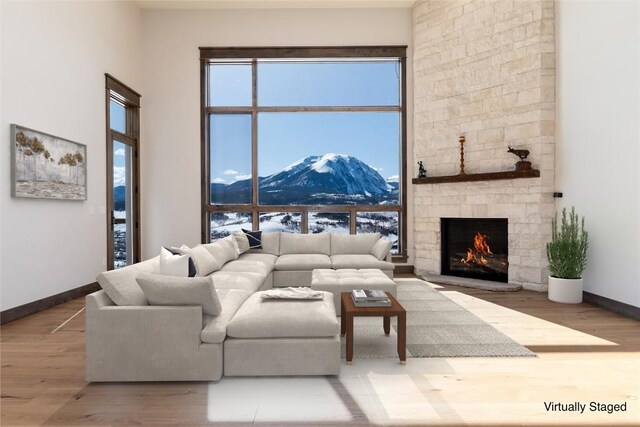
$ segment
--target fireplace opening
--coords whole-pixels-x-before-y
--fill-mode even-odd
[[[502,282],[508,282],[508,219],[442,218],[441,223],[441,274]]]

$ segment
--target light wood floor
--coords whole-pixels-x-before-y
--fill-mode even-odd
[[[441,292],[538,354],[538,358],[468,358],[410,359],[405,368],[386,360],[370,361],[357,360],[352,367],[344,366],[340,377],[327,380],[355,417],[346,424],[369,425],[426,424],[435,425],[640,425],[640,323],[586,304],[564,305],[549,302],[544,294],[532,292],[499,293],[448,286],[436,286]],[[84,379],[84,311],[60,327],[66,321],[83,309],[84,299],[78,299],[1,327],[1,425],[200,425],[209,423],[212,390],[217,386],[232,390],[251,383],[230,379],[217,383],[189,383],[87,384]],[[545,401],[627,403],[627,412],[615,414],[600,413],[551,413],[544,410]],[[360,407],[359,412],[351,410],[359,397],[348,392],[361,387],[378,398],[371,404],[372,410]],[[310,425],[289,419],[286,423],[275,421],[261,425]],[[329,413],[326,421],[313,424],[335,425]]]

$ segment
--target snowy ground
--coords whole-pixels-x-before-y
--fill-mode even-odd
[[[210,225],[211,231],[211,239],[212,241],[216,239],[225,237],[234,232],[239,231],[242,229],[251,230],[252,228],[252,218],[250,213],[238,213],[227,212],[223,213],[215,213],[210,215],[211,221]]]
[[[126,224],[114,224],[114,267],[118,268],[126,266]],[[114,211],[114,217],[118,219],[126,219],[126,211]]]
[[[398,212],[360,212],[356,214],[356,233],[372,233],[379,232],[383,238],[394,242],[390,253],[398,253],[398,227],[399,223],[398,218]]]
[[[309,212],[308,225],[308,233],[316,233],[327,232],[339,234],[350,234],[350,220],[349,213],[331,213]]]
[[[398,212],[361,212],[356,214],[356,233],[372,233],[379,232],[384,238],[393,241],[392,253],[398,253]],[[226,212],[211,214],[211,239],[213,240],[224,237],[234,232],[243,229],[252,229],[251,213],[240,213]],[[331,213],[309,212],[308,233],[330,232],[340,234],[349,234],[349,213]],[[275,212],[268,213],[260,213],[260,222],[259,227],[261,231],[275,232],[279,231],[284,232],[297,233],[301,232],[301,213]]]
[[[301,233],[301,213],[271,212],[268,213],[260,213],[260,225],[259,223],[260,230],[268,232],[278,232]]]

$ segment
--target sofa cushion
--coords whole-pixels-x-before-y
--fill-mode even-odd
[[[275,255],[279,255],[280,242],[280,238],[281,232],[262,232],[261,239],[262,245],[262,249],[250,249],[247,253],[263,253]]]
[[[268,265],[262,262],[256,261],[238,260],[234,260],[236,261],[231,261],[224,265],[221,271],[232,272],[238,272],[259,273],[265,276],[265,277],[273,270],[274,266],[272,265]]]
[[[262,286],[267,276],[259,273],[239,272],[219,271],[212,274],[211,276],[214,280],[217,289],[237,289],[255,292]]]
[[[352,254],[370,254],[373,247],[380,238],[380,233],[371,233],[369,234],[349,235],[331,234],[331,255]]]
[[[269,266],[274,266],[278,256],[267,253],[246,253],[241,255],[238,259],[240,261],[254,261],[261,262]]]
[[[311,287],[313,289],[331,292],[334,297],[334,303],[337,312],[341,312],[341,292],[349,292],[357,289],[380,290],[391,292],[395,297],[397,294],[397,286],[395,282],[379,269],[341,269],[337,270],[329,269],[315,269],[312,274]]]
[[[233,232],[232,234],[235,240],[238,247],[238,251],[239,255],[244,253],[250,249],[249,241],[247,236],[243,231]]]
[[[379,260],[374,256],[370,254],[356,254],[352,255],[335,255],[331,256],[331,268],[336,269],[369,269],[392,270],[396,267],[393,263]]]
[[[201,341],[207,343],[221,343],[225,340],[227,333],[227,325],[242,304],[253,292],[235,289],[216,289],[217,294],[222,308],[220,314],[216,316],[203,316],[203,329],[200,335]]]
[[[291,254],[319,254],[330,255],[331,237],[331,233],[305,234],[282,233],[280,240],[280,255]]]
[[[340,330],[336,317],[332,293],[323,292],[323,300],[262,300],[260,291],[250,296],[243,304],[227,325],[227,335],[234,338],[264,338],[329,337],[336,336]]]
[[[324,286],[336,286],[340,285],[347,286],[358,285],[361,289],[384,289],[395,293],[396,283],[379,269],[315,269],[312,274],[312,289],[329,290],[321,288]],[[374,288],[368,286],[379,286]],[[381,287],[388,286],[388,288]]]
[[[193,277],[195,278],[170,276],[146,273],[142,273],[135,279],[141,287],[150,305],[171,306],[201,306],[203,314],[215,316],[221,313],[221,307],[212,277]]]
[[[97,280],[100,285],[109,297],[116,305],[125,306],[130,306],[149,305],[146,297],[135,279],[141,273],[159,273],[159,256],[155,258],[114,270],[103,272],[98,275]]]
[[[187,277],[195,277],[197,273],[194,261],[189,255],[183,254],[179,251],[170,249],[165,247],[161,247],[159,262],[159,268],[160,274],[167,275]]]
[[[371,253],[373,255],[379,260],[383,260],[388,256],[389,252],[393,245],[392,241],[384,239],[379,239],[372,248]]]
[[[219,266],[216,270],[217,271],[229,261],[237,259],[239,255],[237,248],[237,245],[233,236],[228,236],[222,239],[219,239],[212,243],[202,245],[216,260]]]
[[[320,268],[331,268],[331,260],[328,255],[318,254],[289,254],[287,255],[281,255],[277,260],[275,264],[275,269],[282,271],[284,270],[295,271],[305,270],[304,271]]]
[[[205,247],[204,245],[198,245],[192,248],[185,245],[183,245],[179,248],[171,248],[179,253],[187,255],[194,261],[196,270],[198,276],[206,276],[219,269],[223,264],[218,261]]]

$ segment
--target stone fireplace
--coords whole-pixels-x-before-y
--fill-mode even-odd
[[[465,170],[468,175],[488,174],[466,181],[414,183],[415,268],[418,274],[443,274],[442,243],[442,220],[459,218],[472,219],[502,219],[507,221],[507,281],[527,289],[545,290],[547,281],[545,245],[550,238],[550,223],[554,214],[555,84],[554,2],[540,0],[523,2],[486,2],[478,1],[418,2],[414,8],[414,162],[423,161],[429,177],[456,176],[460,171],[460,148],[457,136],[465,135]],[[506,151],[510,147],[529,150],[528,160],[539,174],[527,176],[509,176],[518,158]],[[496,179],[494,172],[504,174]]]

